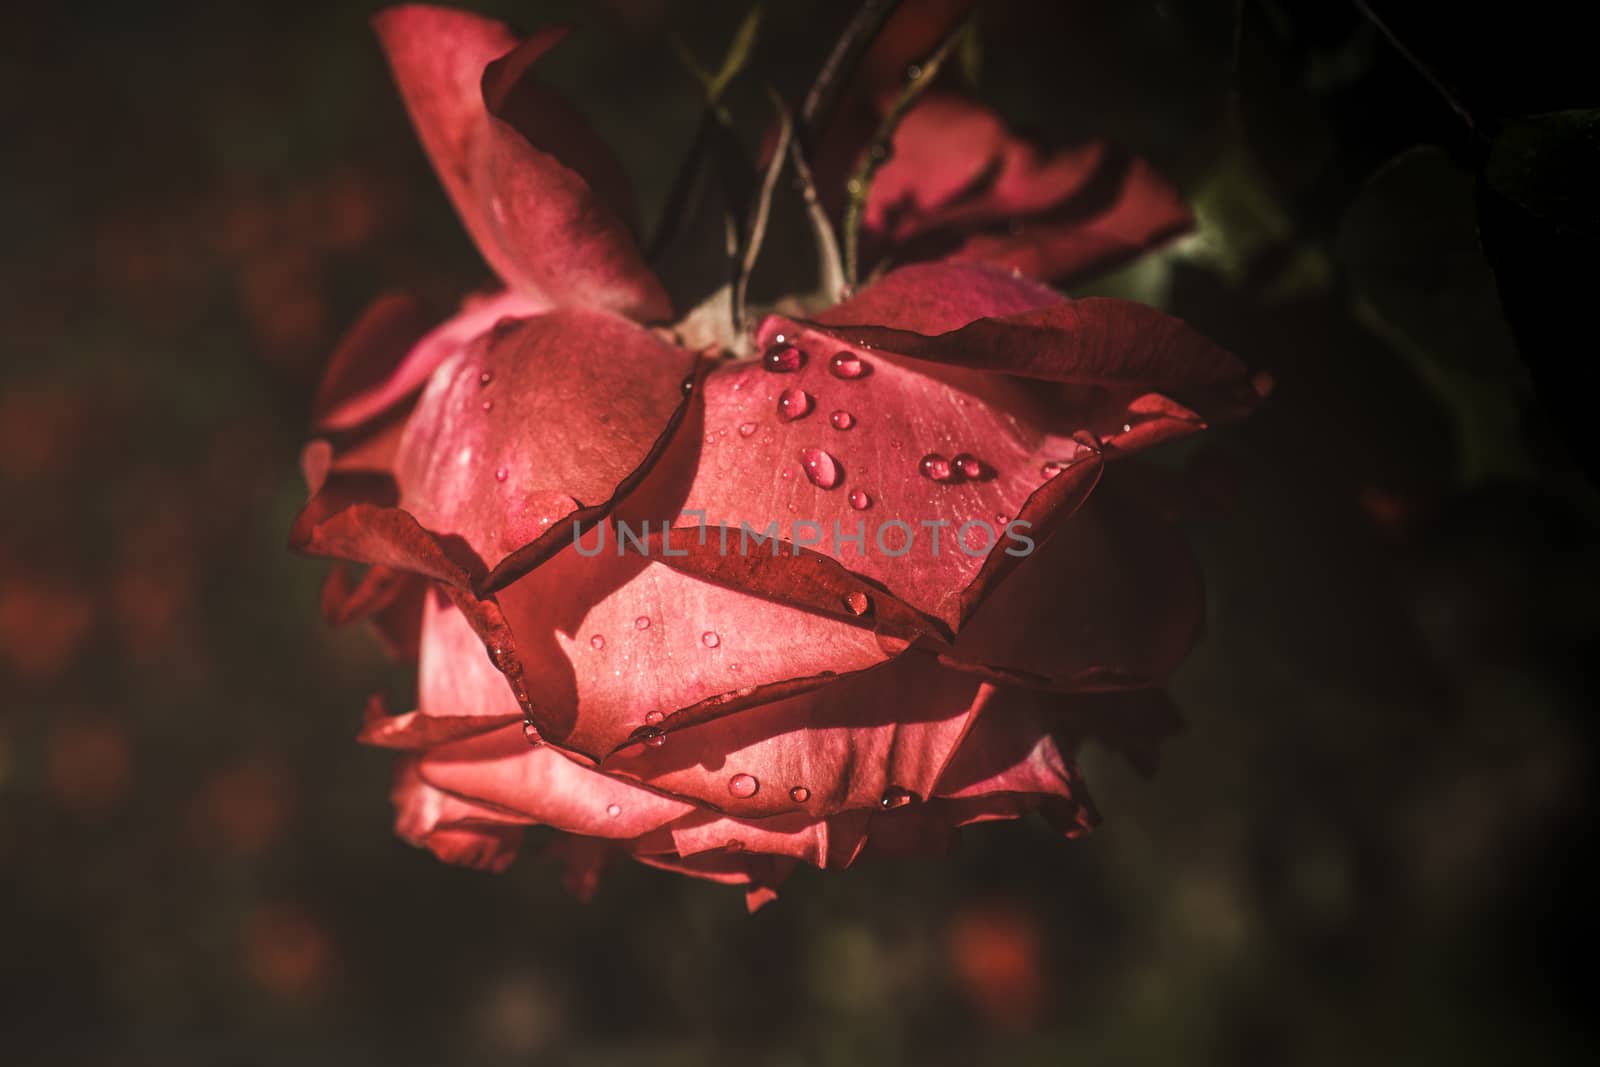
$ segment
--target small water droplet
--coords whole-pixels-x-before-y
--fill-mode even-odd
[[[604,648],[605,644],[605,639],[603,635],[595,634],[590,639],[590,644],[593,649],[600,650]]]
[[[830,415],[830,423],[835,429],[843,431],[851,429],[855,422],[854,416],[842,409],[836,410]]]
[[[852,380],[860,378],[866,373],[867,365],[853,352],[847,350],[836,353],[830,360],[828,369],[836,377],[841,379]]]
[[[755,422],[745,422],[738,427],[739,436],[748,438],[754,434],[758,427]]]
[[[809,800],[810,796],[810,791],[807,787],[796,785],[790,791],[790,796],[792,801],[803,804]]]
[[[653,710],[646,713],[644,720],[647,724],[653,725],[658,724],[664,720],[664,713],[659,710]]]
[[[690,395],[694,392],[695,375],[691,374],[684,377],[680,383],[680,391],[685,397]]]
[[[953,468],[967,479],[975,480],[981,478],[985,472],[983,464],[976,457],[964,452],[957,455],[952,461]]]
[[[728,784],[728,792],[735,797],[742,799],[747,799],[754,796],[759,791],[759,782],[755,777],[747,773],[738,773],[730,778]]]
[[[705,646],[709,648],[717,648],[720,644],[720,637],[715,631],[707,631],[702,634],[702,641]]]
[[[914,795],[908,791],[897,787],[891,787],[881,796],[880,805],[885,811],[906,806],[912,802]]]
[[[906,75],[909,80],[915,81],[920,79],[923,75],[923,71],[922,67],[916,64],[912,64],[906,68]]]
[[[784,421],[793,421],[807,415],[812,409],[813,401],[810,395],[804,391],[796,388],[790,388],[783,391],[777,402],[777,412]]]
[[[948,483],[954,479],[955,473],[949,460],[940,453],[929,453],[922,458],[919,465],[920,474],[933,481],[941,483]]]
[[[820,488],[828,489],[834,488],[840,481],[840,464],[828,453],[815,447],[803,449],[799,454],[799,460],[809,480]]]
[[[871,506],[872,500],[869,494],[864,491],[859,489],[855,489],[850,492],[848,500],[852,508],[859,510],[865,510]]]
[[[733,852],[742,852],[746,846],[741,840],[733,839],[728,841],[725,847],[726,851]]]
[[[535,747],[542,745],[544,742],[540,733],[534,723],[530,722],[524,722],[522,726],[522,730],[524,738],[528,745]]]
[[[1124,423],[1122,427],[1122,432],[1125,433],[1131,432],[1132,427],[1131,423]]]
[[[479,376],[479,381],[480,387],[487,387],[493,380],[494,376],[492,371],[488,370],[483,370]]]
[[[622,812],[621,805],[612,803],[607,806],[606,811],[607,815],[612,818],[616,818],[620,816]]]
[[[1008,526],[1011,521],[1011,517],[1004,513],[996,513],[995,518],[998,525],[1002,527]]]
[[[644,630],[649,628],[651,624],[648,616],[641,615],[635,619],[634,624],[636,630]]]
[[[486,413],[492,411],[494,406],[494,400],[484,400],[480,406],[482,411]]]
[[[1047,479],[1052,479],[1068,466],[1065,462],[1051,460],[1046,462],[1040,467],[1040,476]]]
[[[769,348],[763,358],[763,365],[766,370],[775,373],[793,373],[801,369],[807,360],[803,350],[793,345],[778,343]]]
[[[508,479],[509,473],[507,469],[502,467],[497,469],[494,476],[497,482],[504,482]]]
[[[664,744],[666,736],[665,731],[657,727],[651,726],[643,726],[633,731],[630,736],[630,740],[638,741],[650,747],[659,747]]]
[[[844,605],[851,614],[859,617],[871,611],[871,600],[864,592],[853,591],[844,595],[843,600]]]

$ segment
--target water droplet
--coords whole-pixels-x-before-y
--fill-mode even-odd
[[[524,722],[522,729],[524,738],[528,745],[535,747],[542,745],[544,742],[542,736],[533,722]]]
[[[1122,432],[1125,433],[1131,432],[1132,427],[1131,423],[1124,423],[1122,427]]]
[[[830,423],[835,429],[843,431],[851,429],[855,422],[854,416],[848,412],[841,409],[842,410],[835,410],[830,416]]]
[[[653,710],[646,713],[644,720],[647,724],[653,725],[658,724],[664,720],[664,713],[659,710]]]
[[[919,465],[920,473],[925,477],[936,482],[945,483],[952,481],[956,476],[949,460],[939,453],[929,453],[922,458]]]
[[[644,630],[649,628],[651,623],[648,616],[641,615],[635,619],[634,624],[636,630]]]
[[[691,374],[684,377],[680,384],[680,391],[684,396],[688,396],[693,393],[695,381],[695,375]]]
[[[839,463],[828,453],[815,447],[803,449],[799,454],[800,462],[809,480],[820,488],[831,489],[839,483],[841,473]]]
[[[732,839],[727,842],[725,849],[730,852],[742,852],[745,847],[744,843],[740,840],[736,839]]]
[[[1002,527],[1005,527],[1009,525],[1011,521],[1011,517],[1004,513],[996,513],[995,518],[998,525]]]
[[[806,415],[811,411],[813,404],[811,396],[804,391],[796,388],[791,388],[783,391],[777,402],[777,411],[780,417],[786,421],[793,421]]]
[[[616,818],[620,816],[622,812],[621,805],[612,803],[607,806],[606,811],[607,815],[612,818]]]
[[[897,787],[891,787],[881,796],[880,805],[885,811],[906,806],[912,802],[914,795],[908,791]]]
[[[1047,461],[1040,467],[1040,474],[1042,478],[1051,479],[1056,476],[1069,465],[1060,461]]]
[[[707,631],[702,634],[702,641],[705,646],[709,648],[717,648],[720,644],[720,637],[715,631]]]
[[[494,476],[497,482],[504,482],[508,479],[509,473],[507,469],[502,467],[497,469]]]
[[[763,365],[767,371],[775,373],[793,373],[801,369],[806,361],[806,354],[798,347],[788,344],[778,343],[768,349],[763,358]]]
[[[806,787],[797,785],[790,790],[790,796],[792,801],[803,804],[809,800],[810,796],[810,790]]]
[[[952,461],[953,467],[965,478],[975,480],[981,478],[985,472],[983,464],[975,457],[968,453],[960,453]]]
[[[487,387],[493,380],[494,376],[492,371],[488,370],[483,370],[479,376],[479,381],[480,387]]]
[[[492,411],[494,406],[493,400],[484,400],[481,405],[481,410],[486,413]]]
[[[742,799],[747,799],[754,796],[759,791],[759,782],[755,777],[747,773],[739,773],[730,778],[728,784],[728,792],[735,797]]]
[[[915,81],[920,79],[923,74],[923,70],[921,66],[913,64],[906,68],[906,75],[909,80]]]
[[[851,506],[857,510],[865,510],[871,506],[872,500],[869,494],[864,491],[859,489],[855,489],[850,492],[848,499]]]
[[[866,373],[867,365],[853,352],[846,350],[837,353],[830,359],[829,370],[835,377],[848,380],[858,379]]]
[[[738,431],[741,437],[749,437],[754,434],[758,427],[756,423],[752,422],[745,422],[738,427]]]
[[[859,617],[871,611],[871,602],[867,594],[859,591],[853,591],[842,597],[845,608],[852,614]]]
[[[665,743],[666,735],[662,729],[652,726],[643,726],[631,732],[630,739],[641,742],[650,747],[659,747]]]
[[[605,644],[605,639],[603,635],[595,634],[590,639],[590,644],[593,649],[600,650],[604,648]]]

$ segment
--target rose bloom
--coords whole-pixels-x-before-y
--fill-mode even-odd
[[[1099,146],[1047,154],[1020,142],[976,104],[932,93],[906,116],[862,213],[864,247],[887,265],[842,303],[788,301],[712,346],[681,344],[683,315],[635,242],[627,180],[609,152],[532,72],[559,32],[519,39],[500,23],[452,10],[413,6],[380,13],[375,25],[412,119],[458,213],[504,286],[427,330],[406,298],[378,300],[335,354],[315,404],[315,437],[303,459],[312,495],[291,536],[298,551],[339,560],[324,586],[323,611],[334,623],[366,618],[393,654],[418,662],[417,709],[393,715],[374,698],[360,740],[398,752],[393,798],[400,836],[452,863],[500,871],[526,846],[565,862],[569,887],[584,896],[616,856],[744,888],[753,909],[800,863],[833,870],[870,856],[946,849],[964,825],[1037,813],[1068,838],[1096,822],[1073,756],[1085,739],[1101,738],[1145,767],[1174,719],[1161,688],[1195,640],[1201,618],[1200,582],[1185,543],[1141,494],[1119,489],[1122,457],[1246,411],[1256,398],[1238,361],[1178,321],[1144,306],[1110,299],[1069,300],[1028,275],[1062,279],[1105,264],[1184,224],[1181,204],[1147,167],[1118,165],[1087,203],[1078,197],[1109,157]],[[856,84],[819,140],[819,156],[864,148],[849,118],[879,108],[874,89]],[[874,50],[898,46],[893,23]]]

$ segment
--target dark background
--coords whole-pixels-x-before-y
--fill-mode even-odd
[[[1519,124],[1526,113],[1596,105],[1580,35],[1554,4],[1443,18],[1419,5],[1377,4],[1400,48],[1351,4],[999,0],[983,18],[978,94],[1047,144],[1103,135],[1155,160],[1197,204],[1198,233],[1093,287],[1170,307],[1277,380],[1271,405],[1187,455],[1210,601],[1208,635],[1173,687],[1190,723],[1150,782],[1096,753],[1086,768],[1107,823],[1076,844],[1029,823],[979,828],[955,855],[794,877],[777,903],[748,918],[736,892],[632,866],[614,869],[588,906],[566,898],[552,869],[525,860],[501,877],[448,869],[390,835],[387,756],[351,742],[367,692],[403,680],[363,633],[326,630],[315,611],[322,568],[283,549],[302,492],[295,461],[320,363],[366,299],[393,287],[421,290],[441,311],[485,276],[411,135],[358,3],[21,5],[0,16],[0,382],[0,871],[0,1057],[9,1063],[174,1064],[822,1063],[1486,1064],[1583,1061],[1593,1034],[1596,881],[1589,871],[1599,507],[1585,475],[1584,396],[1570,365],[1592,359],[1593,201],[1593,128],[1582,118]],[[706,65],[719,55],[744,5],[634,0],[585,4],[478,3],[528,28],[562,18],[586,26],[542,66],[611,141],[633,172],[647,220],[657,214],[697,117],[697,87],[662,39],[672,29]],[[756,70],[793,95],[803,89],[849,5],[771,2]]]

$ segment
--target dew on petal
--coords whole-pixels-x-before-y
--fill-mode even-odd
[[[871,609],[871,600],[864,592],[853,591],[844,595],[843,600],[844,606],[851,614],[859,617],[868,613]]]
[[[864,491],[859,489],[855,489],[850,492],[848,500],[852,508],[859,510],[865,510],[870,507],[872,503],[872,499],[869,494]]]
[[[830,423],[835,429],[843,431],[851,429],[855,422],[854,416],[847,411],[840,409],[832,412],[830,416]]]
[[[493,380],[493,372],[489,370],[485,370],[479,374],[479,381],[480,387],[487,387]]]
[[[543,738],[535,724],[531,722],[524,722],[522,726],[522,732],[525,740],[529,746],[534,747],[541,746],[544,742]]]
[[[605,639],[603,635],[595,634],[590,639],[590,644],[593,649],[600,650],[605,647]]]
[[[780,343],[769,348],[763,358],[763,366],[767,371],[775,373],[793,373],[801,369],[806,361],[806,354],[796,346]]]
[[[812,409],[813,401],[810,395],[803,390],[795,388],[790,388],[783,391],[777,401],[777,412],[784,421],[793,421],[807,415]]]
[[[665,731],[657,727],[651,726],[645,726],[634,730],[630,736],[630,740],[637,741],[651,747],[659,747],[664,744],[666,736]]]
[[[756,432],[758,425],[754,422],[746,422],[741,424],[738,428],[739,436],[748,438]]]
[[[880,805],[885,811],[906,806],[912,802],[914,795],[909,791],[896,787],[891,787],[881,796]]]
[[[736,798],[747,799],[754,796],[759,791],[759,782],[755,777],[747,773],[738,773],[730,778],[728,784],[728,792]]]
[[[835,377],[848,380],[858,379],[865,374],[867,366],[855,353],[845,350],[837,353],[830,359],[829,370]]]
[[[644,615],[640,615],[634,621],[635,630],[644,630],[649,628],[651,624],[649,617]]]
[[[720,637],[715,631],[707,631],[702,634],[702,641],[705,646],[709,648],[717,648],[720,644]]]
[[[968,453],[960,453],[952,461],[953,468],[967,479],[975,480],[984,476],[985,469],[982,463],[975,457]]]
[[[948,483],[954,479],[955,473],[950,461],[940,453],[928,453],[920,460],[919,471],[923,476],[933,481],[941,483]]]
[[[725,849],[730,852],[742,852],[745,847],[743,840],[733,839],[727,842]]]
[[[653,710],[646,713],[644,720],[647,724],[653,725],[658,724],[664,720],[664,713],[659,710]]]
[[[486,413],[492,411],[494,406],[494,401],[485,399],[481,405],[481,410]]]
[[[797,803],[804,803],[808,801],[810,797],[810,791],[807,787],[800,785],[796,785],[790,791],[791,800]]]
[[[607,815],[612,818],[616,818],[620,816],[622,812],[622,808],[619,804],[613,803],[607,806],[606,811]]]
[[[823,450],[814,447],[801,450],[799,460],[809,480],[820,488],[827,489],[834,488],[840,482],[840,466],[833,456]]]
[[[509,473],[507,469],[502,467],[496,470],[494,476],[497,482],[504,482],[508,479]]]

